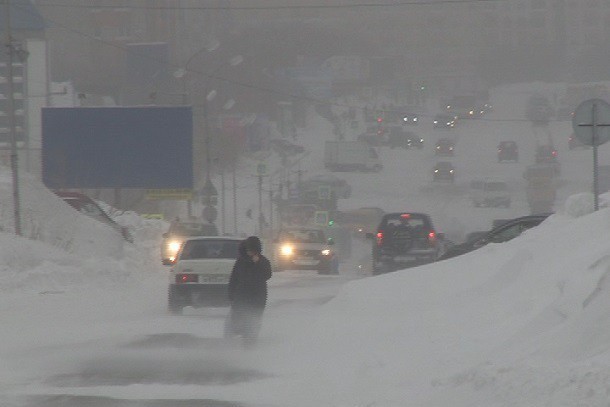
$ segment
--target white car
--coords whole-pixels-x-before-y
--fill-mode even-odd
[[[184,307],[229,306],[228,295],[228,285],[232,269],[238,254],[239,243],[244,239],[228,237],[214,237],[208,236],[188,238],[184,241],[170,270],[170,277],[168,291],[168,310],[173,314],[181,314]]]

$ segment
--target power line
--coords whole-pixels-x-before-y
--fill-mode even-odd
[[[162,6],[107,5],[82,5],[59,3],[36,3],[37,7],[85,8],[90,9],[115,9],[119,8],[130,9],[165,10],[192,10],[225,11],[259,11],[282,10],[317,9],[341,9],[358,8],[362,9],[371,8],[392,8],[408,6],[429,5],[444,5],[482,3],[493,3],[504,2],[507,0],[413,0],[388,3],[367,3],[343,4],[293,5],[261,6]]]

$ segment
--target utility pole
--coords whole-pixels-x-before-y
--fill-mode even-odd
[[[14,216],[14,230],[16,235],[22,236],[20,214],[20,194],[19,187],[18,164],[17,142],[16,138],[15,123],[14,90],[13,65],[13,55],[14,49],[12,41],[11,28],[10,5],[10,0],[5,0],[6,51],[8,56],[7,61],[7,70],[8,76],[7,80],[8,100],[8,112],[11,148],[11,155],[10,153],[13,190]]]
[[[262,198],[262,192],[263,178],[263,174],[259,173],[258,176],[258,194],[259,206],[258,227],[258,234],[260,235],[262,234],[263,226],[263,219]]]
[[[234,236],[237,236],[238,231],[237,230],[237,195],[236,174],[236,168],[237,164],[235,163],[233,167],[232,175],[233,197],[233,228]]]
[[[273,190],[271,182],[270,181],[269,190],[269,211],[270,209],[269,216],[269,224],[270,230],[273,230]]]

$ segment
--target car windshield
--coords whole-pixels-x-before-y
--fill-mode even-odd
[[[185,260],[198,259],[236,259],[238,254],[239,240],[188,240],[185,244],[179,259]]]
[[[280,240],[286,240],[295,242],[306,243],[326,243],[325,237],[322,231],[316,230],[291,230],[282,232],[280,236]]]

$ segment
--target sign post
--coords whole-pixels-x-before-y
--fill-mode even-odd
[[[598,183],[598,146],[607,142],[610,138],[610,104],[601,99],[590,99],[581,103],[575,111],[572,123],[575,135],[582,143],[593,147],[593,184],[594,206],[595,211],[599,210]]]

